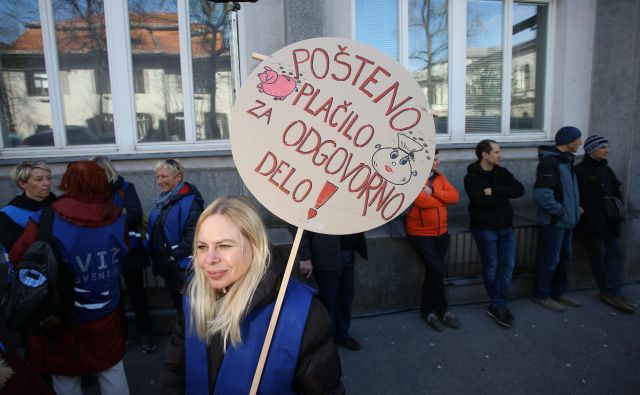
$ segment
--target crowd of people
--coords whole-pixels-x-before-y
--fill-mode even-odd
[[[22,192],[0,210],[0,242],[9,264],[18,265],[31,244],[37,239],[47,206],[53,211],[52,240],[70,285],[69,319],[54,327],[29,327],[21,331],[27,364],[19,365],[26,383],[41,389],[39,393],[82,394],[81,376],[95,375],[102,394],[128,394],[123,358],[128,337],[121,293],[121,277],[131,301],[142,354],[156,350],[143,278],[147,266],[163,279],[178,319],[168,345],[160,384],[163,393],[248,393],[284,270],[284,260],[270,244],[258,210],[248,198],[221,197],[206,207],[197,187],[185,180],[185,169],[177,159],[159,160],[154,171],[159,192],[152,210],[145,217],[135,185],[123,178],[107,158],[98,156],[68,164],[59,184],[60,196],[53,194],[51,171],[44,161],[23,161],[12,170],[11,177]],[[533,196],[538,209],[539,236],[532,300],[557,313],[582,304],[566,294],[574,228],[587,242],[592,271],[603,301],[631,314],[635,309],[621,294],[623,263],[620,235],[622,218],[616,210],[622,199],[620,183],[607,163],[609,141],[594,134],[585,140],[583,161],[574,166],[575,153],[582,144],[582,132],[570,125],[557,130],[554,146],[540,146]],[[367,244],[363,233],[337,236],[304,231],[298,253],[300,274],[316,281],[317,297],[309,286],[291,279],[280,312],[280,322],[263,373],[260,393],[344,393],[337,345],[356,351],[362,346],[349,332],[354,294],[355,253],[367,259]],[[511,200],[522,197],[526,188],[501,163],[501,148],[495,140],[481,140],[475,148],[476,161],[468,165],[463,187],[469,199],[470,230],[479,250],[488,300],[486,313],[502,327],[511,327],[516,319],[507,306],[516,257]],[[449,246],[447,207],[458,203],[460,195],[440,167],[440,156],[437,150],[428,180],[405,215],[407,238],[425,267],[420,303],[420,315],[435,332],[462,325],[447,304],[444,282],[445,257]],[[16,367],[20,359],[8,343],[0,346]],[[19,392],[20,380],[12,381]]]
[[[574,229],[586,242],[593,274],[603,301],[626,313],[633,313],[636,309],[621,294],[623,271],[623,255],[620,236],[622,216],[619,209],[622,203],[621,184],[607,163],[610,142],[603,137],[591,134],[584,143],[585,158],[578,165],[574,165],[575,154],[582,144],[582,132],[577,128],[565,125],[556,132],[554,146],[540,146],[533,195],[537,207],[538,245],[532,300],[544,307],[556,312],[565,312],[565,306],[580,307],[581,303],[567,294],[569,265],[571,261]],[[464,188],[469,200],[470,230],[476,243],[480,257],[484,284],[489,301],[486,313],[500,325],[509,329],[516,319],[507,306],[509,290],[516,261],[516,242],[513,229],[513,209],[509,200],[520,198],[526,189],[501,163],[501,148],[495,140],[479,141],[475,149],[477,160],[469,165],[464,180]],[[449,245],[447,229],[447,206],[458,202],[458,192],[448,181],[440,169],[439,155],[436,151],[432,170],[424,187],[414,202],[405,219],[406,234],[425,267],[420,310],[422,318],[436,331],[443,331],[445,327],[458,328],[461,324],[448,309],[443,284],[444,258]]]

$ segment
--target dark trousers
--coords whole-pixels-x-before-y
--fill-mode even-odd
[[[444,278],[444,262],[450,239],[449,233],[438,236],[409,236],[409,240],[416,251],[425,267],[425,275],[422,288],[421,305],[421,310],[422,314],[434,313],[441,317],[448,311],[443,278]]]
[[[148,302],[143,281],[143,269],[136,269],[129,271],[123,271],[122,274],[127,288],[127,292],[134,310],[136,326],[137,330],[140,335],[151,335],[151,325],[148,307]]]
[[[536,274],[534,284],[534,297],[541,299],[546,299],[553,295],[558,295],[566,292],[568,283],[567,275],[572,254],[572,241],[573,229],[560,228],[548,225],[540,225],[539,229],[538,250],[536,264]]]
[[[608,231],[605,235],[588,234],[585,238],[590,259],[592,272],[595,279],[601,292],[610,295],[620,295],[623,272],[623,254],[620,237]]]
[[[343,343],[350,338],[349,332],[351,317],[351,311],[355,293],[354,280],[354,263],[355,255],[353,250],[343,250],[341,254],[341,272],[322,270],[314,270],[313,275],[319,289],[319,298],[326,308],[331,319],[333,336],[338,343]]]
[[[185,270],[180,269],[176,268],[169,269],[165,272],[159,273],[164,280],[172,302],[175,308],[179,310],[183,308],[182,301],[182,293],[184,285],[185,279]]]

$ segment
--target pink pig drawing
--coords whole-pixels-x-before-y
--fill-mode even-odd
[[[285,75],[281,75],[267,66],[265,66],[265,71],[258,74],[258,76],[261,82],[257,86],[260,93],[264,93],[274,97],[274,100],[283,100],[296,89],[297,84],[294,79]]]

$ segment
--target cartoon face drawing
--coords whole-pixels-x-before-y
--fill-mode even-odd
[[[403,185],[409,182],[412,176],[417,175],[417,171],[412,169],[412,164],[415,160],[414,152],[418,152],[424,149],[421,145],[404,134],[398,134],[398,147],[381,147],[381,145],[376,145],[377,150],[372,157],[372,165],[379,175],[391,183],[397,185]]]
[[[297,82],[292,78],[288,76],[279,74],[266,65],[265,67],[265,71],[257,74],[261,82],[257,86],[260,93],[264,93],[274,97],[274,100],[283,100],[297,88]]]

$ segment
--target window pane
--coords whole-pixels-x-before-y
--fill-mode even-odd
[[[547,4],[519,3],[515,2],[513,10],[512,44],[511,99],[511,118],[510,127],[513,132],[543,130],[544,110],[544,96],[546,52],[547,20]]]
[[[178,20],[175,0],[128,0],[131,41],[137,127],[137,141],[143,142],[185,141],[184,117],[180,59]]]
[[[41,28],[37,0],[0,1],[0,106],[0,125],[4,147],[14,147],[20,145],[33,145],[48,146],[53,145],[52,121],[48,93],[48,81],[45,69]]]
[[[398,22],[398,7],[397,0],[356,0],[356,37],[357,41],[373,46],[385,53],[397,61],[399,59],[398,54],[399,31]]]
[[[114,143],[113,109],[111,98],[103,1],[99,0],[52,0],[60,73],[60,78],[68,79],[68,91],[63,93],[64,119],[68,145]]]
[[[426,96],[432,109],[437,116],[435,120],[436,132],[446,134],[449,108],[448,98],[448,17],[447,0],[409,0],[409,61],[408,68],[413,74]]]
[[[232,91],[232,78],[229,40],[231,36],[230,28],[224,4],[215,4],[205,0],[190,0],[190,16],[194,93],[194,101],[196,121],[197,140],[229,139],[228,122],[233,104]]]
[[[503,5],[502,1],[488,0],[467,0],[467,45],[466,68],[466,89],[465,128],[467,133],[501,133],[501,111],[503,47]]]

